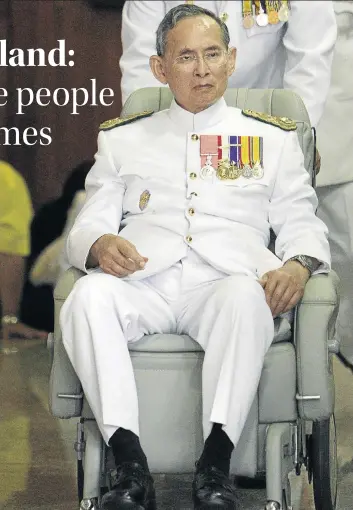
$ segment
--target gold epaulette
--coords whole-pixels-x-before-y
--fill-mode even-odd
[[[102,130],[109,130],[119,126],[125,125],[133,122],[136,120],[144,118],[151,116],[154,112],[155,111],[151,110],[149,111],[145,111],[140,113],[128,115],[124,117],[119,117],[112,119],[106,121],[101,124],[100,123],[99,129]]]
[[[253,118],[265,123],[276,126],[283,130],[289,131],[293,131],[297,129],[297,125],[295,121],[286,117],[280,117],[274,116],[264,113],[257,112],[249,109],[245,109],[241,111],[243,115]]]

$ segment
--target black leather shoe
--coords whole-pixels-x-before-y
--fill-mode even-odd
[[[193,482],[193,495],[194,509],[197,510],[236,510],[236,499],[235,488],[231,483],[228,477],[220,470],[213,466],[203,469],[197,470]]]
[[[156,510],[156,499],[153,479],[149,472],[143,469],[141,465],[137,463],[127,462],[121,464],[112,475],[112,490],[103,495],[101,502],[101,510]]]

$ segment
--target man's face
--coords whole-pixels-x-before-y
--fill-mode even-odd
[[[235,66],[235,52],[234,48],[228,51],[224,44],[220,27],[213,19],[207,16],[201,16],[182,19],[168,34],[165,55],[161,57],[151,57],[151,67],[156,78],[164,84],[168,84],[178,104],[188,111],[195,113],[202,111],[221,98],[226,90],[229,76],[233,73]]]

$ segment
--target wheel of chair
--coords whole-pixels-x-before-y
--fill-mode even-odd
[[[336,427],[334,414],[329,419],[313,423],[312,433],[308,455],[310,456],[310,464],[312,472],[314,496],[315,506],[316,510],[336,510],[337,500],[338,467],[337,454],[337,446]]]
[[[286,492],[284,489],[282,492],[282,500],[280,504],[276,501],[268,501],[265,507],[265,510],[292,510],[292,507],[288,506],[287,501]]]
[[[94,498],[89,500],[83,500],[84,477],[83,460],[77,460],[77,483],[78,499],[80,506],[80,510],[99,510],[99,503],[98,499]],[[107,486],[102,486],[100,490],[100,498],[109,490]]]
[[[99,510],[101,497],[109,490],[107,480],[107,476],[103,476],[101,480],[100,493],[98,498],[87,499],[83,499],[84,486],[85,476],[84,469],[85,447],[85,439],[83,429],[83,427],[80,432],[80,436],[78,442],[75,443],[75,450],[81,452],[80,458],[77,459],[77,493],[80,506],[80,510]],[[111,450],[104,449],[104,462],[105,468],[104,473],[106,474],[109,472],[108,468],[111,467],[112,461]],[[80,423],[84,423],[84,421],[81,417]]]

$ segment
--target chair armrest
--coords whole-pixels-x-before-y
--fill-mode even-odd
[[[83,396],[80,382],[67,355],[66,351],[63,344],[59,320],[61,307],[68,296],[77,280],[85,274],[80,270],[70,267],[59,279],[54,291],[55,319],[53,340],[52,344],[53,352],[52,364],[50,376],[49,391],[49,407],[52,414],[57,417],[62,418],[70,418],[81,414]]]
[[[334,338],[335,332],[335,325],[338,312],[339,299],[338,294],[339,280],[336,274],[332,271],[328,274],[319,274],[312,277],[307,283],[303,297],[296,310],[294,328],[294,341],[296,348],[297,370],[297,397],[299,416],[308,420],[319,420],[327,418],[332,414],[334,407],[334,386],[332,360],[331,354],[334,350],[335,342]]]
[[[65,301],[72,289],[77,280],[81,277],[85,275],[85,273],[78,269],[74,267],[70,267],[69,269],[64,272],[58,280],[54,292],[54,298],[56,302],[56,300]]]

